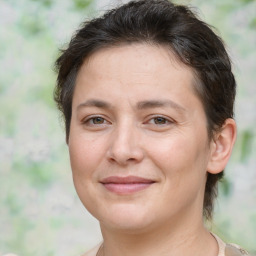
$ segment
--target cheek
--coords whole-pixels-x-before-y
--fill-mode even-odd
[[[97,167],[97,166],[102,158],[103,150],[103,145],[96,140],[91,140],[82,136],[77,135],[73,137],[71,134],[69,142],[69,150],[71,166],[74,175],[85,176],[91,176],[91,175]]]
[[[178,136],[172,135],[171,136],[160,138],[156,138],[158,139],[151,138],[149,144],[148,142],[147,150],[150,157],[152,159],[160,165],[164,165],[170,167],[176,165],[180,162],[184,162],[184,156],[188,157],[192,154],[188,154],[190,149],[187,140],[181,136],[177,135]]]
[[[70,136],[69,144],[69,148],[70,160],[73,178],[74,185],[78,195],[83,204],[88,210],[90,212],[94,212],[95,203],[94,199],[97,192],[95,184],[97,184],[97,171],[101,161],[102,157],[102,144],[94,142],[76,134],[76,136]]]
[[[150,157],[154,162],[162,171],[165,176],[177,180],[186,179],[193,176],[204,175],[206,171],[207,158],[207,149],[205,141],[200,140],[198,136],[193,135],[189,136],[189,134],[183,135],[178,134],[175,136],[171,136],[157,141],[157,143],[152,140],[150,144],[152,146],[148,148],[148,153]]]

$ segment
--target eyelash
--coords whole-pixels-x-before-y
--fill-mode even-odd
[[[82,121],[82,123],[87,125],[90,126],[94,126],[105,125],[107,121],[108,124],[109,122],[104,117],[100,116],[92,116],[90,117],[89,117]],[[92,122],[97,119],[100,119],[104,122],[102,123],[97,123],[99,124],[95,123],[90,123]]]
[[[152,124],[160,126],[166,125],[174,122],[169,119],[165,117],[161,116],[155,116],[151,118],[150,117],[149,121],[146,122],[150,123],[150,121],[151,121],[155,122]],[[163,123],[155,123],[157,122],[157,118],[159,122],[161,120],[165,122]]]

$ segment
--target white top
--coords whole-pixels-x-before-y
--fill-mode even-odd
[[[226,243],[225,243],[216,235],[212,233],[211,233],[216,240],[218,244],[219,249],[218,256],[225,256],[225,251]]]
[[[99,244],[95,247],[86,253],[81,256],[96,256],[97,253],[101,245],[101,243]]]
[[[212,235],[216,240],[218,244],[219,249],[218,254],[218,256],[225,256],[225,249],[227,245],[226,243],[221,240],[218,236],[212,233],[211,233]],[[86,253],[81,256],[96,256],[97,253],[102,243],[100,243],[92,249]],[[242,254],[243,255],[248,255],[248,253],[244,250],[241,249],[238,245],[234,244],[229,244],[237,248]],[[9,253],[2,256],[17,256],[19,255]]]
[[[227,244],[221,240],[218,236],[212,233],[211,233],[214,238],[216,239],[218,246],[219,250],[218,251],[218,256],[225,256],[225,251]],[[97,253],[101,245],[101,243],[99,244],[91,250],[81,256],[96,256]],[[242,254],[243,255],[249,255],[245,250],[241,249],[238,245],[234,244],[229,244],[238,249]]]
[[[224,243],[218,236],[212,233],[211,233],[216,240],[218,244],[219,249],[218,256],[223,256],[227,255],[225,253],[226,247],[227,247],[231,248],[229,247],[236,249],[234,248],[238,249],[236,250],[237,252],[233,255],[238,255],[237,253],[239,253],[239,255],[245,255],[249,255],[249,253],[236,244],[232,243],[227,243],[229,244]]]

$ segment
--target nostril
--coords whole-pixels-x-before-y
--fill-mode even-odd
[[[136,161],[136,159],[134,158],[130,158],[126,161],[132,162],[130,161]]]
[[[110,152],[108,155],[108,158],[109,162],[113,163],[117,163],[121,165],[126,165],[130,163],[135,163],[140,162],[143,157],[142,158],[142,154],[137,154],[137,155],[133,153],[135,152],[130,153],[126,152],[120,152],[120,151],[117,153]],[[134,154],[134,155],[131,156],[131,154]]]
[[[133,132],[127,130],[127,124],[125,128],[123,125],[123,129],[117,134],[113,134],[113,136],[107,152],[107,156],[108,160],[112,163],[117,163],[122,165],[126,165],[129,163],[135,163],[140,162],[143,158],[144,152],[138,142],[137,137],[138,139],[138,134],[134,134],[134,130]]]

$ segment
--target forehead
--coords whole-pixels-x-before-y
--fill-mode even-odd
[[[193,69],[181,62],[174,52],[170,47],[163,45],[144,43],[140,43],[121,44],[116,46],[108,46],[97,50],[87,57],[84,61],[82,67],[90,68],[92,65],[96,65],[103,66],[105,62],[109,64],[103,68],[110,68],[114,66],[118,66],[119,68],[126,67],[132,62],[133,63],[132,67],[129,65],[129,69],[133,67],[136,69],[138,64],[140,67],[140,71],[146,71],[150,69],[157,69],[158,65],[165,64],[167,69],[169,64],[178,67],[182,67],[188,71],[193,73]],[[101,60],[104,59],[104,61]]]
[[[194,74],[192,69],[178,60],[171,50],[163,46],[144,44],[131,44],[121,46],[101,49],[94,53],[84,62],[79,71],[76,81],[76,87],[83,87],[84,94],[89,94],[95,92],[99,93],[113,90],[117,93],[126,95],[133,94],[133,96],[145,95],[151,92],[158,93],[165,93],[165,91],[181,94],[188,91],[194,94]]]

